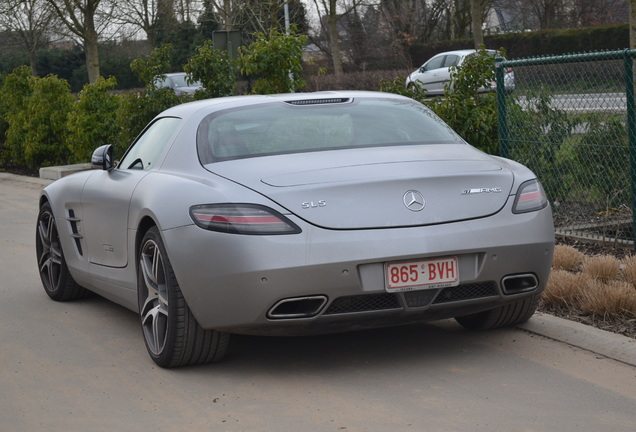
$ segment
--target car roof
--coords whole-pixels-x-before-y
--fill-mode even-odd
[[[444,52],[435,55],[435,56],[442,55],[447,55],[452,54],[464,56],[476,52],[476,50],[474,49],[465,49],[461,50],[456,50]],[[496,50],[488,49],[485,50],[490,53],[495,52],[496,52]]]
[[[304,101],[303,105],[309,105],[313,101],[321,101],[328,104],[331,99],[338,103],[342,99],[368,98],[383,99],[410,100],[409,98],[391,93],[368,91],[323,91],[321,92],[297,93],[266,95],[247,95],[213,98],[181,104],[168,109],[160,114],[159,117],[170,116],[187,116],[199,111],[214,111],[224,109],[245,107],[275,102],[293,102]]]
[[[473,49],[466,49],[462,50],[456,50],[444,52],[443,52],[436,55],[446,55],[451,54],[464,55],[469,54],[475,52],[475,50]]]

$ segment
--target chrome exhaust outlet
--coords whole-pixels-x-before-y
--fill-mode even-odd
[[[326,304],[328,300],[327,296],[321,295],[317,296],[310,296],[284,299],[279,301],[271,308],[267,314],[267,318],[272,319],[286,319],[309,318],[318,315]]]
[[[537,277],[533,274],[520,274],[516,275],[511,275],[507,276],[502,279],[502,287],[504,294],[510,295],[522,293],[531,291],[535,290],[538,286],[538,281]]]

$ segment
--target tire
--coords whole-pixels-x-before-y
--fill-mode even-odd
[[[145,344],[151,358],[159,366],[167,368],[209,363],[221,360],[226,354],[229,343],[229,334],[201,328],[192,314],[182,294],[157,227],[151,227],[144,235],[139,253],[138,282],[138,296],[141,325]]]
[[[50,298],[56,301],[67,301],[79,299],[87,296],[90,292],[78,285],[70,274],[63,252],[55,219],[50,205],[47,201],[41,207],[38,215],[36,231],[36,254],[38,265],[38,271],[45,291]]]
[[[465,316],[455,317],[456,321],[465,328],[471,330],[485,330],[497,328],[513,326],[525,322],[530,319],[536,310],[539,304],[540,294],[537,294],[523,299],[491,310]]]

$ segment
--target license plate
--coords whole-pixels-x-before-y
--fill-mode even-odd
[[[459,285],[458,266],[458,261],[456,257],[448,257],[436,259],[389,263],[385,263],[385,283],[387,292],[397,292],[448,287]]]

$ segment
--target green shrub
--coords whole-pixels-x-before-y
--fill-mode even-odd
[[[302,69],[302,59],[303,53],[302,49],[306,41],[306,36],[291,34],[287,35],[273,30],[268,37],[263,33],[256,33],[254,42],[247,47],[240,47],[239,62],[242,73],[249,76],[257,77],[252,86],[252,94],[267,94],[284,93],[298,91],[306,85],[306,81],[301,77]]]
[[[197,52],[184,66],[184,71],[191,76],[193,80],[201,82],[204,89],[196,92],[195,99],[213,98],[234,95],[236,92],[236,83],[235,72],[237,65],[229,56],[228,51],[215,49],[211,40],[207,40],[197,51]]]
[[[17,124],[16,120],[19,116],[26,108],[27,101],[33,92],[31,85],[32,69],[27,66],[22,66],[17,68],[10,74],[5,77],[2,87],[0,89],[0,115],[3,120],[3,142],[0,155],[0,162],[6,166],[16,166],[25,165],[24,148],[23,143],[20,137],[24,131],[19,131],[18,128],[25,125]]]
[[[176,95],[172,89],[164,88],[157,88],[154,78],[162,75],[169,71],[173,45],[165,44],[158,48],[155,48],[146,59],[137,59],[131,63],[131,68],[147,86],[140,92],[128,93],[121,95],[116,114],[116,120],[121,129],[115,145],[115,155],[120,156],[151,120],[166,109],[182,103],[183,99]]]
[[[404,87],[404,79],[402,78],[411,72],[407,70],[387,70],[377,71],[355,72],[346,73],[338,76],[331,74],[327,74],[325,69],[312,67],[315,72],[313,75],[309,75],[306,69],[304,75],[307,81],[307,86],[303,88],[303,91],[318,91],[341,90],[383,91],[394,92],[388,88],[382,90],[383,86],[391,86],[394,82],[397,87]]]
[[[426,91],[415,85],[408,89],[404,87],[404,79],[398,78],[393,81],[382,81],[381,90],[410,97],[427,105],[464,139],[472,145],[490,154],[498,154],[498,120],[496,94],[492,92],[481,94],[477,91],[481,88],[489,88],[494,79],[494,58],[483,48],[474,55],[467,57],[460,66],[451,68],[451,85],[446,85],[444,97],[426,99]]]
[[[582,136],[579,143],[574,148],[574,157],[576,178],[579,184],[586,185],[588,199],[604,204],[608,209],[618,207],[622,204],[630,202],[631,185],[627,129],[623,119],[613,118],[605,118],[598,114],[592,114],[585,124],[586,133]]]
[[[132,142],[152,119],[165,110],[179,104],[183,101],[170,89],[165,88],[163,89],[146,89],[139,93],[128,93],[121,95],[118,108],[116,114],[117,123],[120,127],[120,133],[115,145],[115,153],[116,157],[120,157]]]
[[[171,60],[173,53],[173,46],[170,44],[164,44],[152,50],[150,54],[145,58],[139,58],[134,60],[130,66],[132,71],[137,74],[141,82],[143,82],[146,88],[156,88],[154,78],[170,72],[171,64]]]
[[[508,32],[488,35],[484,37],[486,47],[504,47],[510,58],[519,58],[568,53],[589,52],[603,50],[622,50],[629,46],[629,26],[625,21],[625,24],[565,29],[549,29],[530,32]],[[419,66],[436,54],[447,51],[473,48],[474,44],[472,39],[436,41],[424,43],[416,42],[408,49],[414,66]]]
[[[9,126],[9,125],[6,119],[6,108],[4,105],[4,100],[2,94],[2,89],[4,86],[5,78],[4,74],[0,74],[0,166],[5,158],[5,150],[6,132]]]
[[[32,91],[26,102],[24,108],[10,117],[10,125],[7,135],[7,142],[11,142],[14,147],[22,143],[25,164],[30,170],[45,166],[69,163],[70,153],[65,144],[67,136],[67,118],[73,103],[68,82],[52,75],[43,78],[29,77],[29,85]]]
[[[498,119],[496,93],[492,91],[480,94],[479,89],[489,89],[494,80],[495,68],[494,59],[483,47],[474,55],[468,56],[459,67],[455,66],[451,67],[451,84],[445,85],[445,94],[443,98],[435,98],[428,104],[431,109],[443,119],[461,136],[472,145],[490,154],[498,154],[499,149],[498,140]]]
[[[72,153],[75,162],[89,162],[93,150],[103,144],[114,143],[119,133],[119,126],[116,119],[116,113],[119,103],[119,98],[110,92],[118,85],[114,76],[107,79],[101,77],[94,83],[85,85],[79,95],[79,99],[75,104],[68,118],[68,136],[67,145]]]
[[[511,158],[527,166],[540,177],[550,201],[562,200],[568,197],[575,186],[575,179],[569,174],[578,170],[572,164],[572,134],[579,121],[567,115],[567,113],[552,106],[552,98],[546,90],[527,94],[523,108],[520,104],[508,104],[508,124],[510,140],[509,146]]]
[[[416,85],[412,85],[407,88],[406,89],[405,85],[406,78],[400,76],[392,80],[382,80],[380,83],[380,91],[385,92],[397,94],[411,98],[417,100],[421,102],[426,102],[426,90],[421,87]]]

